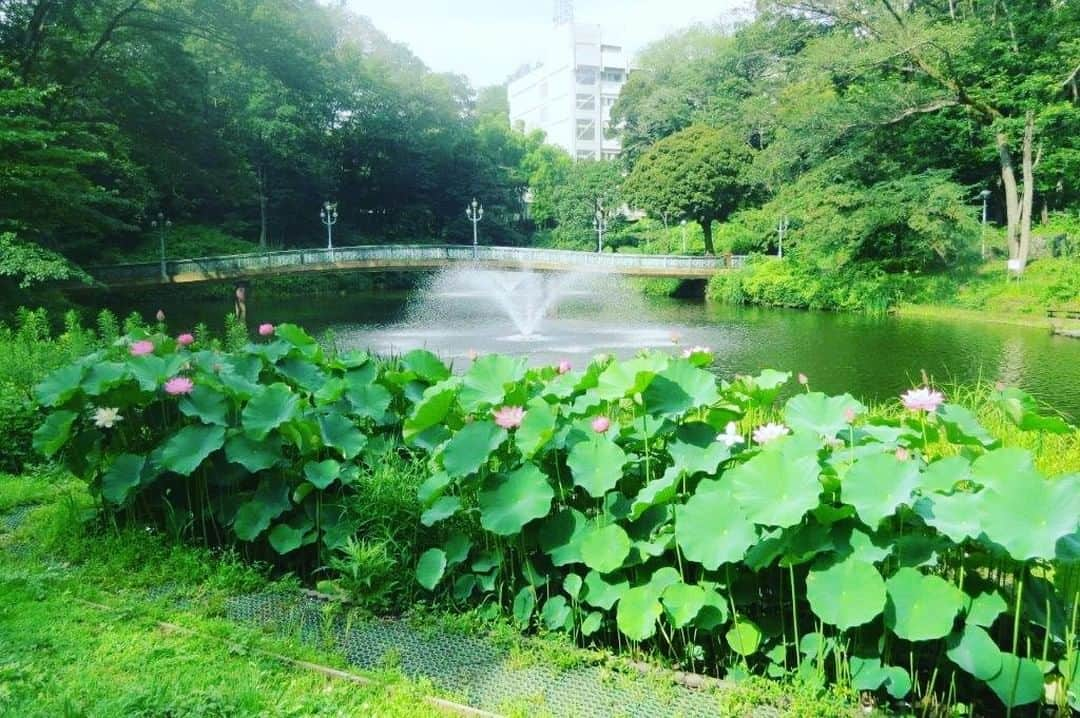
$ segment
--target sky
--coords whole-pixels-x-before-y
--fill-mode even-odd
[[[552,25],[553,0],[349,0],[349,7],[357,13],[370,17],[376,26],[394,40],[405,44],[433,70],[467,75],[474,87],[499,84],[523,64],[535,62],[541,58],[548,31]],[[605,40],[633,52],[677,29],[699,22],[730,22],[749,18],[749,0],[575,0],[575,16],[578,22],[603,24]]]

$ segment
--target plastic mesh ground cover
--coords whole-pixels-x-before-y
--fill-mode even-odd
[[[277,632],[306,642],[328,644],[343,653],[350,663],[361,669],[395,668],[410,678],[426,678],[442,689],[465,699],[471,706],[494,712],[525,705],[539,715],[591,718],[623,717],[628,718],[704,718],[718,715],[717,695],[642,676],[616,673],[599,666],[578,666],[564,669],[528,661],[518,661],[486,641],[438,631],[419,630],[402,621],[375,620],[353,623],[318,599],[290,594],[252,594],[229,599],[225,612],[231,619],[272,628]]]
[[[14,532],[24,523],[35,506],[31,504],[17,506],[0,516],[0,531],[7,532]]]

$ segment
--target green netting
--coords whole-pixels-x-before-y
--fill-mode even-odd
[[[667,680],[615,671],[602,666],[585,665],[563,668],[520,659],[482,640],[436,630],[422,630],[403,621],[369,619],[354,623],[318,599],[293,595],[263,593],[237,597],[229,600],[225,611],[231,619],[270,627],[278,632],[307,642],[333,646],[358,668],[372,670],[391,667],[412,678],[424,678],[476,708],[497,712],[513,707],[528,707],[533,714],[570,717],[683,718],[711,717],[719,713],[716,693],[687,688]]]
[[[24,523],[31,512],[35,507],[32,505],[21,505],[15,507],[8,512],[0,515],[0,531],[7,532],[14,532]]]

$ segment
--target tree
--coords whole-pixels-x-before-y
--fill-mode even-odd
[[[598,160],[580,160],[571,164],[562,183],[555,188],[553,195],[555,216],[558,223],[558,240],[563,243],[587,247],[595,246],[592,237],[598,212],[604,223],[610,222],[621,209],[624,202],[621,187],[623,179],[619,166],[614,162]]]
[[[655,216],[685,216],[698,222],[703,229],[706,254],[715,254],[712,233],[712,222],[725,219],[753,194],[755,187],[747,177],[754,155],[746,141],[731,132],[703,125],[693,125],[658,142],[638,160],[626,181],[624,191],[630,204]]]

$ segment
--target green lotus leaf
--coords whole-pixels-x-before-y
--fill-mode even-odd
[[[816,455],[799,454],[782,449],[777,451],[765,451],[747,462],[729,471],[734,498],[751,522],[769,526],[789,527],[800,523],[807,512],[818,506],[822,487],[819,480],[820,470]]]
[[[565,630],[570,622],[572,611],[565,597],[558,595],[552,597],[546,601],[541,613],[541,618],[546,628],[553,631],[558,630]]]
[[[601,527],[595,527],[588,531],[581,542],[581,553],[582,559],[586,566],[602,573],[610,573],[620,568],[630,552],[631,542],[624,529],[616,524],[611,524]]]
[[[603,370],[598,378],[594,395],[603,400],[617,400],[632,395],[644,392],[657,374],[665,370],[669,362],[669,358],[658,353],[655,353],[625,361],[611,363]]]
[[[911,641],[931,640],[941,638],[950,633],[956,616],[963,606],[963,594],[954,586],[938,576],[924,575],[914,568],[906,567],[901,569],[886,582],[888,598],[885,614],[886,625],[900,638]]]
[[[785,424],[793,431],[806,431],[815,433],[827,439],[835,438],[838,433],[849,430],[848,412],[857,415],[865,412],[866,407],[856,400],[849,394],[831,397],[819,392],[798,394],[787,401],[784,411]]]
[[[271,521],[279,516],[290,507],[288,485],[279,478],[266,477],[261,480],[253,498],[240,506],[234,518],[233,529],[238,538],[245,541],[253,541],[269,527]]]
[[[78,416],[75,412],[67,411],[56,411],[49,415],[41,426],[37,428],[33,434],[32,442],[33,448],[47,457],[53,457],[66,444],[71,435],[71,429]]]
[[[327,446],[339,450],[345,459],[351,459],[357,456],[367,443],[367,437],[346,417],[336,412],[318,417],[318,422],[323,443]]]
[[[687,584],[680,581],[667,587],[661,595],[661,601],[671,621],[672,627],[681,628],[693,622],[705,604],[706,590],[700,586]]]
[[[1034,457],[1031,452],[1025,449],[1011,447],[989,451],[973,461],[971,468],[973,481],[980,485],[987,485],[1008,482],[1015,476],[1042,477],[1035,466]]]
[[[919,485],[919,467],[916,461],[901,461],[892,454],[881,453],[859,459],[843,477],[840,500],[854,507],[860,519],[872,529],[876,529],[883,519],[894,514],[899,505],[912,503],[912,495]]]
[[[704,480],[699,485],[697,493],[684,505],[675,507],[675,530],[676,540],[685,557],[702,564],[708,570],[716,570],[721,564],[741,561],[750,547],[757,542],[756,528],[742,513],[737,503],[721,490],[709,490],[709,484],[720,484],[716,481]]]
[[[442,549],[436,548],[430,548],[419,557],[415,573],[418,583],[429,591],[434,590],[435,586],[440,582],[446,569],[447,563],[446,555]]]
[[[130,372],[144,391],[156,391],[170,378],[176,375],[186,360],[183,355],[173,355],[167,358],[150,355],[130,358],[129,363]]]
[[[727,599],[718,592],[711,586],[707,586],[705,590],[702,607],[694,620],[694,625],[706,631],[711,631],[724,624],[729,620],[729,607]]]
[[[658,594],[654,588],[648,585],[628,589],[623,594],[618,603],[616,618],[617,626],[622,633],[632,640],[637,641],[642,641],[654,636],[656,629],[656,623],[663,611]]]
[[[314,393],[320,390],[325,384],[327,380],[326,374],[317,366],[306,359],[294,358],[288,358],[279,363],[276,368],[279,374],[290,380],[296,385],[307,392]]]
[[[893,553],[893,545],[882,546],[869,535],[858,529],[853,529],[848,539],[848,544],[851,548],[851,558],[873,564],[883,561]]]
[[[1050,433],[1063,434],[1069,433],[1073,429],[1059,416],[1045,416],[1041,414],[1037,401],[1029,394],[1017,388],[1008,388],[994,394],[993,398],[997,404],[1017,427],[1024,431],[1045,431]]]
[[[160,462],[161,467],[167,470],[187,477],[195,471],[210,454],[223,447],[225,438],[225,428],[221,426],[187,426],[168,439],[162,447]]]
[[[331,377],[313,394],[317,405],[322,406],[326,406],[334,404],[343,398],[348,385],[344,379],[339,377]]]
[[[581,590],[583,586],[583,580],[578,574],[568,574],[563,580],[563,588],[573,601],[577,601],[579,598]]]
[[[486,573],[499,566],[501,566],[503,558],[501,553],[489,550],[485,550],[480,552],[476,557],[471,564],[471,568],[474,572],[481,573]]]
[[[996,590],[988,590],[977,595],[972,598],[965,597],[965,602],[968,603],[965,620],[967,624],[972,624],[989,628],[1007,608],[1006,602]]]
[[[129,375],[127,365],[116,362],[107,362],[101,361],[90,366],[81,384],[81,389],[90,396],[98,396],[126,381]]]
[[[55,407],[69,400],[78,392],[87,370],[85,366],[77,363],[65,366],[52,372],[34,388],[35,398],[38,404],[44,407]]]
[[[512,610],[515,621],[519,626],[524,627],[529,625],[532,615],[535,609],[536,599],[535,589],[529,585],[521,589],[516,595],[513,604]]]
[[[651,481],[644,486],[634,498],[631,507],[629,518],[636,521],[650,508],[654,506],[671,502],[678,492],[681,474],[672,467],[669,467],[661,478]]]
[[[128,498],[131,492],[141,484],[147,469],[147,457],[128,454],[119,455],[102,477],[102,495],[106,500],[119,505],[124,503]]]
[[[439,472],[434,474],[422,483],[417,492],[418,499],[425,507],[429,507],[435,500],[442,496],[445,490],[452,482],[451,478],[444,472]]]
[[[879,657],[872,657],[866,658],[852,655],[849,660],[852,688],[858,691],[876,691],[888,679],[888,674]]]
[[[814,613],[823,621],[844,630],[867,623],[882,613],[886,602],[885,582],[873,564],[849,557],[827,568],[810,570],[806,580],[807,588],[806,596]]]
[[[599,498],[615,487],[623,474],[623,467],[628,460],[624,451],[612,441],[602,436],[598,436],[590,440],[577,443],[570,451],[567,461],[576,485],[582,487],[592,498]]]
[[[536,398],[527,403],[525,407],[525,415],[521,425],[516,431],[514,437],[516,445],[524,458],[530,459],[546,445],[554,436],[556,424],[556,414],[552,407],[547,402],[540,398]]]
[[[885,668],[886,676],[887,676],[885,685],[887,693],[896,700],[901,700],[911,691],[912,685],[912,680],[908,671],[903,668],[895,666],[890,666]]]
[[[452,594],[455,601],[462,602],[467,601],[471,596],[477,586],[477,579],[475,575],[471,574],[462,574],[454,582]]]
[[[461,378],[453,377],[427,388],[419,402],[415,404],[412,414],[404,421],[403,438],[406,443],[411,443],[414,437],[428,429],[442,424],[446,418],[448,413],[456,398],[461,384]]]
[[[364,386],[348,388],[345,395],[354,415],[371,419],[377,423],[382,423],[387,412],[392,402],[392,396],[386,388],[378,384],[372,384]]]
[[[756,653],[761,643],[762,635],[761,629],[755,623],[744,617],[739,617],[725,635],[725,639],[731,649],[736,653],[745,657]]]
[[[275,327],[274,337],[301,349],[317,349],[319,346],[317,340],[315,339],[299,326],[289,323],[283,323]]]
[[[987,481],[985,489],[978,494],[974,502],[981,517],[981,528],[987,538],[1005,549],[1017,562],[1036,558],[1051,560],[1056,557],[1056,545],[1059,540],[1076,532],[1080,519],[1080,475],[1067,475],[1050,482],[1034,472],[1021,472],[1007,478],[999,477]]]
[[[688,475],[699,473],[715,475],[720,464],[731,456],[730,449],[723,443],[716,440],[716,430],[710,425],[700,422],[693,422],[682,426],[677,430],[676,439],[667,447],[672,459],[674,469],[678,472],[684,472]]]
[[[609,610],[622,598],[629,588],[629,582],[623,578],[610,583],[598,571],[590,571],[586,576],[584,582],[584,593],[581,599],[586,603],[600,609]]]
[[[960,667],[980,680],[989,681],[1001,671],[1003,665],[1001,651],[983,628],[969,623],[959,632],[955,632],[948,637],[946,656]]]
[[[418,349],[405,354],[401,360],[404,367],[415,374],[429,384],[434,384],[450,377],[450,371],[436,355],[429,351]]]
[[[180,411],[186,416],[199,419],[204,424],[228,426],[228,407],[225,396],[215,389],[199,383],[192,392],[181,399],[178,406]]]
[[[971,475],[971,462],[963,456],[952,456],[935,461],[928,465],[920,477],[919,490],[924,493],[951,493],[956,490],[958,484],[968,480]]]
[[[434,502],[430,508],[423,512],[421,519],[421,523],[425,526],[429,527],[456,514],[462,505],[460,499],[454,496],[443,496]]]
[[[303,518],[296,527],[288,523],[279,523],[272,528],[268,535],[268,540],[272,548],[280,555],[285,555],[298,549],[312,540],[314,526],[308,519]]]
[[[454,533],[448,540],[444,546],[444,551],[447,561],[448,568],[465,562],[472,547],[472,541],[465,535],[461,533]]]
[[[991,447],[999,443],[979,422],[974,413],[964,407],[954,404],[945,404],[938,409],[937,414],[939,421],[945,426],[948,439],[955,444],[971,444]]]
[[[690,362],[683,360],[676,360],[652,379],[643,393],[644,404],[650,413],[667,416],[679,416],[693,408],[712,405],[719,400],[715,375],[694,366]]]
[[[589,613],[582,622],[580,628],[582,635],[587,637],[592,635],[598,631],[602,627],[604,615],[602,613],[593,611]]]
[[[988,687],[993,691],[1006,707],[1013,707],[1038,702],[1044,696],[1044,683],[1043,672],[1033,660],[1018,657],[1010,653],[1001,653],[1002,668],[996,675],[987,681]]]
[[[541,549],[548,554],[554,566],[562,566],[572,563],[582,562],[581,544],[588,532],[588,523],[585,515],[573,508],[565,508],[544,521],[539,530],[539,541]]]
[[[460,478],[475,473],[488,462],[490,455],[500,447],[507,437],[507,432],[490,421],[477,421],[465,426],[452,437],[443,450],[442,459],[444,468],[451,478]]]
[[[977,495],[961,492],[950,495],[935,494],[919,499],[914,506],[915,512],[929,525],[946,536],[955,543],[961,543],[968,538],[976,537],[982,532],[979,513]]]
[[[281,449],[281,442],[279,438],[267,438],[261,441],[256,441],[243,434],[236,434],[228,438],[225,444],[225,453],[228,461],[242,466],[250,472],[255,473],[268,469],[274,466],[284,458]]]
[[[528,522],[545,517],[550,510],[554,492],[547,478],[539,468],[532,464],[527,464],[508,474],[493,475],[486,480],[478,498],[483,528],[499,535],[506,536],[517,534]]]
[[[460,394],[460,403],[465,412],[472,412],[487,406],[494,406],[502,402],[506,395],[507,386],[519,382],[526,374],[526,359],[522,357],[512,357],[491,354],[483,356],[475,361],[463,378],[463,384]]]
[[[299,405],[299,399],[286,384],[275,383],[265,387],[261,387],[257,394],[248,402],[242,413],[242,423],[245,431],[252,439],[263,440],[273,430],[296,417]]]
[[[341,472],[341,466],[339,462],[330,459],[319,462],[309,461],[304,465],[303,472],[307,481],[320,490],[325,490],[338,478]]]

